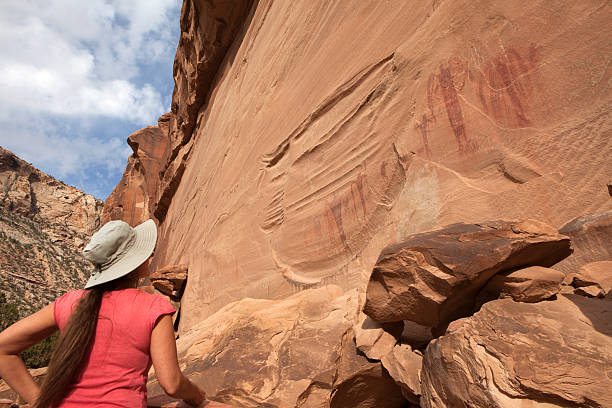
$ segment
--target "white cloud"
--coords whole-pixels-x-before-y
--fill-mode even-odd
[[[63,115],[101,115],[149,123],[162,113],[161,95],[151,86],[135,80],[139,63],[165,59],[169,64],[176,45],[171,43],[169,25],[179,23],[169,21],[168,10],[178,5],[175,0],[142,1],[121,1],[107,2],[99,0],[80,1],[55,0],[51,1],[3,1],[0,17],[0,104],[9,110],[28,109],[43,113]]]
[[[94,167],[99,171],[121,173],[130,150],[125,141],[128,134],[139,127],[155,123],[158,116],[170,108],[161,102],[168,99],[167,90],[160,91],[153,86],[160,80],[140,76],[146,64],[148,72],[155,72],[157,66],[170,67],[176,50],[180,0],[0,0],[0,125],[4,130],[0,134],[0,145],[24,156],[35,165],[53,170],[58,177],[73,176],[84,169]],[[102,130],[81,125],[92,122],[104,128],[103,120],[125,123],[129,133],[110,136]]]

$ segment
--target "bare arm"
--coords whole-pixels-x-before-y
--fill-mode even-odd
[[[19,355],[22,351],[43,340],[58,329],[54,319],[54,305],[50,304],[39,311],[15,323],[0,333],[0,375],[12,389],[16,391],[24,400],[30,404],[34,403],[38,397],[40,389],[29,373]]]
[[[185,400],[189,404],[196,406],[202,403],[206,397],[205,393],[182,374],[178,363],[176,345],[174,335],[174,331],[170,315],[164,315],[158,321],[152,332],[150,350],[152,361],[159,383],[166,393],[171,397]]]

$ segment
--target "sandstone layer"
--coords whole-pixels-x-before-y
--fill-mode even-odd
[[[569,222],[560,228],[560,233],[570,237],[574,251],[572,255],[555,266],[555,268],[567,274],[576,272],[584,265],[591,262],[612,260],[612,230],[612,211],[606,212],[579,217]]]
[[[317,289],[307,290],[286,299],[277,301],[256,299],[245,299],[228,305],[198,325],[188,335],[179,337],[178,348],[183,372],[204,389],[213,400],[243,407],[348,407],[401,407],[406,403],[399,388],[378,362],[371,362],[356,352],[352,328],[357,319],[358,299],[356,290],[346,294],[337,286],[327,286]],[[149,384],[149,392],[152,398],[162,393],[153,376]]]
[[[137,151],[105,213],[136,223],[153,214],[161,233],[152,266],[154,270],[184,264],[190,272],[181,301],[182,364],[193,368],[190,375],[222,400],[239,405],[327,406],[341,403],[341,396],[359,395],[359,401],[369,405],[368,396],[358,391],[373,383],[388,384],[388,371],[412,402],[422,392],[421,404],[438,404],[434,391],[474,404],[517,402],[534,405],[606,402],[607,395],[594,396],[592,384],[608,386],[581,374],[594,358],[589,344],[608,346],[566,298],[530,304],[505,299],[489,302],[473,317],[461,321],[472,336],[480,336],[478,321],[488,312],[500,331],[487,330],[485,343],[504,350],[492,360],[481,348],[460,350],[460,357],[475,362],[480,357],[493,365],[474,374],[454,365],[448,384],[434,383],[434,362],[444,351],[437,346],[453,340],[463,346],[457,323],[433,332],[430,326],[465,315],[494,270],[509,276],[511,271],[495,267],[475,279],[476,284],[454,297],[462,313],[444,312],[438,321],[405,320],[400,335],[379,322],[346,317],[338,300],[327,299],[333,310],[323,316],[315,292],[334,284],[351,294],[355,288],[363,292],[382,250],[411,236],[458,223],[475,224],[494,219],[535,219],[572,238],[577,252],[564,263],[542,262],[568,275],[590,262],[610,260],[608,227],[591,229],[611,212],[612,161],[610,69],[612,6],[604,0],[577,2],[538,0],[528,3],[512,1],[349,1],[299,0],[289,2],[184,0],[181,16],[181,34],[174,65],[175,86],[171,110],[149,134],[165,135],[163,152]],[[543,354],[533,367],[543,372],[551,354],[573,360],[573,342],[588,350],[575,370],[559,365],[574,381],[563,391],[550,376],[551,388],[531,385],[539,379],[521,371],[530,352]],[[359,360],[355,365],[325,364],[333,355],[364,356],[338,351],[353,343],[351,331],[361,351],[386,362],[387,372],[375,361]],[[430,373],[422,387],[412,350],[407,345],[424,349]],[[153,158],[156,168],[152,173],[136,167],[141,157]],[[504,348],[514,337],[522,339],[520,355]],[[486,390],[466,394],[462,379]],[[596,285],[562,288],[594,292]],[[488,382],[487,373],[503,376]],[[311,347],[314,338],[326,347]],[[514,269],[531,263],[511,263]],[[555,321],[570,314],[569,322]],[[539,323],[546,331],[538,338]],[[604,301],[584,298],[576,302]],[[329,398],[333,389],[340,399]],[[508,304],[508,311],[495,309]],[[287,338],[286,348],[277,348]]]
[[[557,300],[530,304],[504,299],[487,303],[474,316],[453,322],[445,335],[431,342],[423,356],[421,406],[428,408],[469,406],[479,408],[525,407],[610,407],[612,403],[612,302],[573,295],[562,295]]]
[[[494,299],[506,297],[510,297],[516,301],[532,303],[548,299],[560,292],[562,282],[566,278],[563,273],[554,269],[537,266],[532,266],[515,271],[505,274],[499,274],[490,279],[487,284],[481,291],[478,296],[477,303],[481,304]]]
[[[177,82],[169,128],[168,147],[164,157],[154,212],[160,223],[160,246],[153,267],[187,263],[191,274],[185,290],[183,328],[187,330],[229,302],[245,297],[270,298],[287,296],[302,289],[335,283],[346,289],[364,286],[382,248],[408,235],[459,222],[473,223],[488,219],[538,219],[558,227],[579,216],[612,210],[607,184],[612,178],[610,120],[609,68],[605,56],[610,54],[610,5],[602,0],[573,3],[538,0],[527,5],[504,1],[486,3],[421,1],[416,3],[367,1],[353,2],[308,1],[239,3],[207,13],[207,1],[185,1],[175,72]],[[207,36],[218,25],[213,18],[222,11],[228,48],[223,58],[213,52],[210,58],[220,62],[217,69],[197,70],[209,50]]]

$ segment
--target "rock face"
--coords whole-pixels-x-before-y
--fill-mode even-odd
[[[560,292],[560,287],[565,278],[563,273],[554,269],[535,266],[522,269],[506,274],[499,274],[490,279],[489,281],[479,294],[477,302],[481,304],[494,299],[506,297],[510,297],[516,301],[529,303],[536,302],[550,298]]]
[[[595,297],[603,297],[612,298],[612,261],[601,261],[587,264],[580,268],[579,272],[570,274],[566,278],[565,283],[575,288],[573,293]]]
[[[186,264],[190,273],[181,302],[180,336],[184,346],[182,360],[196,378],[221,400],[244,406],[325,406],[344,403],[346,395],[367,406],[369,396],[359,392],[373,382],[390,383],[385,370],[364,359],[343,371],[334,363],[351,344],[357,314],[347,318],[341,301],[318,293],[332,283],[346,291],[364,291],[382,250],[416,234],[459,223],[474,224],[493,219],[532,219],[549,224],[546,240],[526,227],[517,233],[501,229],[502,238],[474,250],[478,272],[456,248],[442,263],[424,255],[429,249],[414,253],[421,275],[437,284],[428,298],[433,310],[410,314],[400,335],[389,338],[382,324],[366,327],[376,332],[372,338],[356,332],[359,348],[386,361],[406,395],[416,396],[415,370],[410,369],[410,381],[401,379],[399,360],[391,362],[389,348],[395,352],[408,344],[424,349],[432,338],[445,333],[430,330],[469,313],[480,290],[494,274],[532,265],[551,266],[562,258],[560,254],[541,257],[527,248],[560,247],[567,256],[567,240],[555,231],[576,217],[586,217],[563,231],[577,244],[575,256],[553,267],[568,275],[589,262],[610,260],[608,232],[586,228],[597,221],[590,214],[609,214],[612,209],[608,185],[612,179],[609,63],[612,9],[608,2],[517,1],[386,1],[332,2],[321,0],[271,1],[226,1],[185,0],[181,14],[181,35],[174,66],[175,87],[171,110],[159,123],[167,145],[155,153],[140,143],[121,187],[117,189],[106,213],[135,223],[152,213],[159,225],[160,239],[151,268]],[[572,335],[582,347],[604,341],[581,325],[572,330],[567,324],[585,324],[565,298],[533,304],[515,303],[509,299],[487,302],[473,320],[502,303],[515,312],[538,311],[525,319],[530,331],[523,333],[504,309],[494,313],[501,328],[540,351],[548,344],[561,344],[560,356],[573,359]],[[538,379],[530,375],[519,358],[529,351],[516,344],[522,355],[503,349],[507,360],[491,360],[492,368],[508,376],[481,385],[469,372],[470,387],[504,387],[503,392],[475,391],[460,395],[476,407],[520,397],[527,406],[539,398],[568,405],[608,402],[579,378],[594,356],[584,356],[565,395],[558,388],[529,390]],[[547,326],[544,337],[535,337],[535,315],[561,317],[557,307],[577,318],[565,323],[570,337]],[[423,391],[421,400],[438,404],[434,391],[455,396],[452,385],[435,384]],[[159,164],[159,171],[145,171],[136,164],[144,156]],[[514,234],[529,243],[522,252],[512,246]],[[493,345],[513,341],[487,331]],[[474,239],[448,245],[467,248]],[[542,364],[555,364],[543,350]],[[429,344],[445,344],[446,334]],[[324,346],[311,347],[313,338]],[[413,297],[399,303],[414,304]]]
[[[43,173],[10,152],[0,147],[0,206],[10,213],[30,219],[40,225],[41,231],[48,235],[55,243],[59,243],[74,249],[79,249],[86,244],[90,236],[100,225],[100,215],[103,206],[103,202],[73,187],[67,185]]]
[[[424,326],[434,328],[448,323],[452,320],[470,313],[474,306],[473,300],[478,291],[497,273],[533,265],[550,266],[571,254],[569,238],[560,235],[549,225],[535,221],[509,222],[498,221],[472,225],[466,224],[455,224],[444,229],[412,236],[398,244],[385,248],[378,259],[369,281],[364,312],[378,322],[391,322],[409,320]]]
[[[215,78],[230,46],[234,43],[239,44],[245,22],[250,13],[253,0],[241,0],[229,2],[221,0],[204,1],[200,0],[184,0],[180,20],[181,34],[174,63],[173,73],[175,84],[172,99],[172,104],[168,131],[169,145],[163,158],[164,168],[164,175],[158,188],[155,215],[159,220],[163,220],[186,167],[184,162],[189,158],[192,146],[190,142],[200,114],[203,109]],[[235,50],[229,58],[233,61]]]
[[[409,235],[458,222],[473,223],[488,219],[538,219],[558,227],[577,216],[612,210],[606,185],[612,177],[609,85],[606,81],[610,6],[600,1],[572,3],[537,0],[528,6],[500,0],[484,5],[468,1],[440,2],[389,2],[265,1],[207,8],[208,1],[185,1],[175,72],[177,79],[169,130],[169,143],[154,212],[160,222],[160,246],[152,266],[188,264],[191,275],[184,294],[182,327],[188,329],[229,302],[245,297],[266,298],[287,296],[301,289],[335,283],[346,289],[364,287],[381,249]],[[208,33],[217,30],[220,11],[226,24],[221,40],[234,42],[222,58],[208,57]],[[212,59],[220,62],[217,69],[196,69]]]
[[[356,347],[370,359],[379,360],[393,349],[398,340],[404,325],[400,322],[398,327],[389,327],[393,325],[382,325],[363,313],[360,313],[359,319],[354,328]]]
[[[487,303],[474,316],[454,322],[444,336],[430,343],[423,358],[421,406],[428,408],[464,406],[487,408],[520,406],[525,407],[607,407],[612,406],[612,320],[612,302],[573,295],[562,295],[557,300],[530,304],[504,299]]]
[[[134,153],[129,157],[126,169],[122,178],[105,202],[102,223],[119,219],[135,226],[152,217],[155,199],[160,180],[160,174],[163,165],[162,160],[168,146],[168,139],[167,135],[169,115],[165,115],[158,120],[159,126],[152,126],[139,130],[128,137],[128,142]]]
[[[569,222],[560,228],[560,233],[570,237],[574,251],[572,255],[555,266],[555,268],[567,274],[574,273],[585,264],[598,261],[607,261],[612,259],[612,230],[612,211],[587,216],[579,217]]]
[[[418,354],[412,350],[410,346],[406,345],[396,345],[390,352],[383,356],[381,360],[382,364],[396,382],[401,387],[403,396],[409,401],[416,404],[419,404],[421,382],[420,375],[422,363],[422,355]]]
[[[29,314],[68,290],[83,286],[92,269],[91,264],[81,257],[80,252],[93,232],[100,226],[102,202],[43,173],[10,152],[0,148],[0,271],[0,290],[7,294],[8,300],[17,305],[22,315]]]
[[[401,407],[405,402],[399,388],[378,363],[373,363],[358,354],[353,341],[352,326],[356,323],[358,299],[356,290],[345,295],[338,286],[328,286],[317,289],[307,290],[281,301],[246,299],[230,304],[178,339],[179,354],[184,373],[204,388],[211,399],[244,407],[345,407],[346,401],[351,401],[353,407]],[[162,393],[153,379],[149,388],[151,397]]]
[[[173,300],[178,301],[182,295],[185,283],[187,279],[188,270],[185,265],[176,265],[158,269],[149,276],[153,287],[163,294],[169,297]]]

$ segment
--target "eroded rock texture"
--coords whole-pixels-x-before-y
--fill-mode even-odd
[[[544,223],[530,220],[511,222],[500,221],[477,224],[455,224],[440,230],[413,235],[400,243],[384,248],[374,268],[368,284],[364,312],[378,322],[391,322],[408,320],[427,327],[435,328],[470,313],[474,306],[474,298],[491,277],[498,273],[532,265],[551,266],[571,254],[569,239],[557,233],[554,228]],[[558,286],[563,279],[562,275],[558,281]]]
[[[345,291],[364,290],[382,249],[415,234],[458,223],[473,224],[494,219],[532,219],[549,224],[550,236],[559,237],[555,230],[574,218],[612,211],[608,185],[612,179],[609,64],[612,10],[608,1],[592,0],[577,2],[538,0],[530,2],[416,1],[219,1],[185,0],[181,16],[181,37],[174,66],[175,88],[171,111],[164,120],[166,143],[157,179],[143,185],[157,185],[146,206],[160,224],[160,238],[152,266],[186,265],[190,272],[181,306],[180,335],[184,345],[183,363],[193,369],[192,375],[222,400],[248,406],[328,406],[331,389],[338,395],[363,395],[345,384],[368,384],[361,379],[373,375],[387,385],[379,365],[358,367],[338,384],[331,373],[341,374],[329,361],[341,354],[357,318],[346,318],[336,300],[323,301],[338,307],[323,317],[320,307],[299,298],[334,283]],[[410,315],[398,340],[423,349],[435,334],[431,328],[468,313],[479,290],[494,273],[532,264],[550,266],[561,258],[513,262],[510,250],[499,258],[503,268],[492,261],[468,280],[440,271],[438,262],[418,264],[441,284],[431,298],[434,312]],[[603,239],[567,232],[577,242],[575,262],[557,269],[568,275],[589,262],[606,260]],[[395,338],[380,332],[358,343],[362,349],[383,360]],[[515,304],[510,299],[485,303],[483,310],[505,301],[515,313],[568,303],[562,300]],[[589,383],[581,383],[553,401],[594,400]],[[508,380],[517,391],[509,397],[527,400],[521,375]],[[496,253],[494,243],[475,255],[478,263]],[[499,310],[498,323],[512,333],[511,317]],[[469,265],[465,258],[449,252],[449,265]],[[511,371],[520,355],[499,363]],[[536,351],[544,342],[524,334]],[[557,340],[561,332],[550,329],[545,335]],[[416,385],[403,389],[415,399]],[[594,335],[591,339],[578,338],[577,343],[602,340]],[[310,347],[313,338],[325,347]],[[562,391],[536,391],[548,396]]]
[[[87,243],[90,236],[100,225],[100,215],[103,206],[103,202],[40,171],[16,156],[11,152],[0,147],[0,207],[13,214],[19,215],[31,220],[39,225],[42,232],[52,237],[53,241],[77,250],[83,247]]]
[[[498,274],[489,280],[487,284],[481,291],[478,296],[477,303],[481,304],[487,301],[505,297],[510,297],[516,301],[532,303],[548,299],[560,292],[561,285],[565,278],[565,274],[554,269],[537,266],[532,266],[515,271],[505,274]]]
[[[155,200],[160,181],[163,164],[162,159],[168,147],[167,125],[169,114],[160,118],[157,126],[151,126],[140,130],[130,135],[127,141],[134,153],[128,158],[127,166],[122,178],[104,204],[103,223],[113,220],[123,220],[134,227],[152,217]]]
[[[467,406],[480,408],[509,407],[610,407],[612,403],[612,302],[573,295],[561,295],[557,300],[530,304],[504,299],[487,303],[474,316],[453,322],[445,335],[431,342],[423,356],[421,405],[426,408]]]
[[[555,266],[555,268],[568,274],[577,272],[584,265],[591,262],[612,260],[612,230],[612,211],[580,217],[573,220],[561,227],[559,232],[570,237],[574,251],[572,255]]]
[[[354,407],[401,407],[405,402],[399,388],[378,363],[370,361],[358,354],[354,344],[352,328],[357,318],[357,291],[344,294],[338,286],[327,286],[318,289],[308,290],[280,301],[247,299],[230,304],[202,322],[190,332],[178,340],[179,354],[184,373],[204,388],[212,399],[244,407],[346,407],[347,401]],[[161,392],[154,380],[150,385],[150,393],[152,397]]]
[[[612,298],[612,261],[601,261],[589,263],[581,267],[578,273],[570,273],[566,278],[564,283],[574,288],[574,293],[592,297],[603,297]]]
[[[186,134],[170,130],[168,158],[156,200],[161,243],[153,265],[189,264],[190,278],[185,291],[183,328],[191,327],[226,304],[246,296],[261,298],[286,296],[305,288],[335,283],[346,289],[364,286],[382,248],[411,234],[458,222],[472,223],[484,220],[534,218],[559,226],[580,215],[610,211],[612,206],[606,185],[612,177],[608,73],[610,5],[604,1],[568,2],[533,1],[527,6],[501,0],[485,4],[466,1],[440,2],[365,1],[355,2],[301,1],[279,2],[260,0],[250,10],[246,1],[231,16],[244,16],[244,32],[228,23],[225,33],[237,33],[210,83],[211,70],[197,70],[199,61],[206,60],[207,40],[195,32],[214,31],[217,23],[206,19],[225,7],[220,5],[208,14],[203,12],[205,2],[184,2],[182,38],[175,67],[177,83],[170,129],[179,129],[179,117]],[[208,94],[195,116],[191,98]]]

